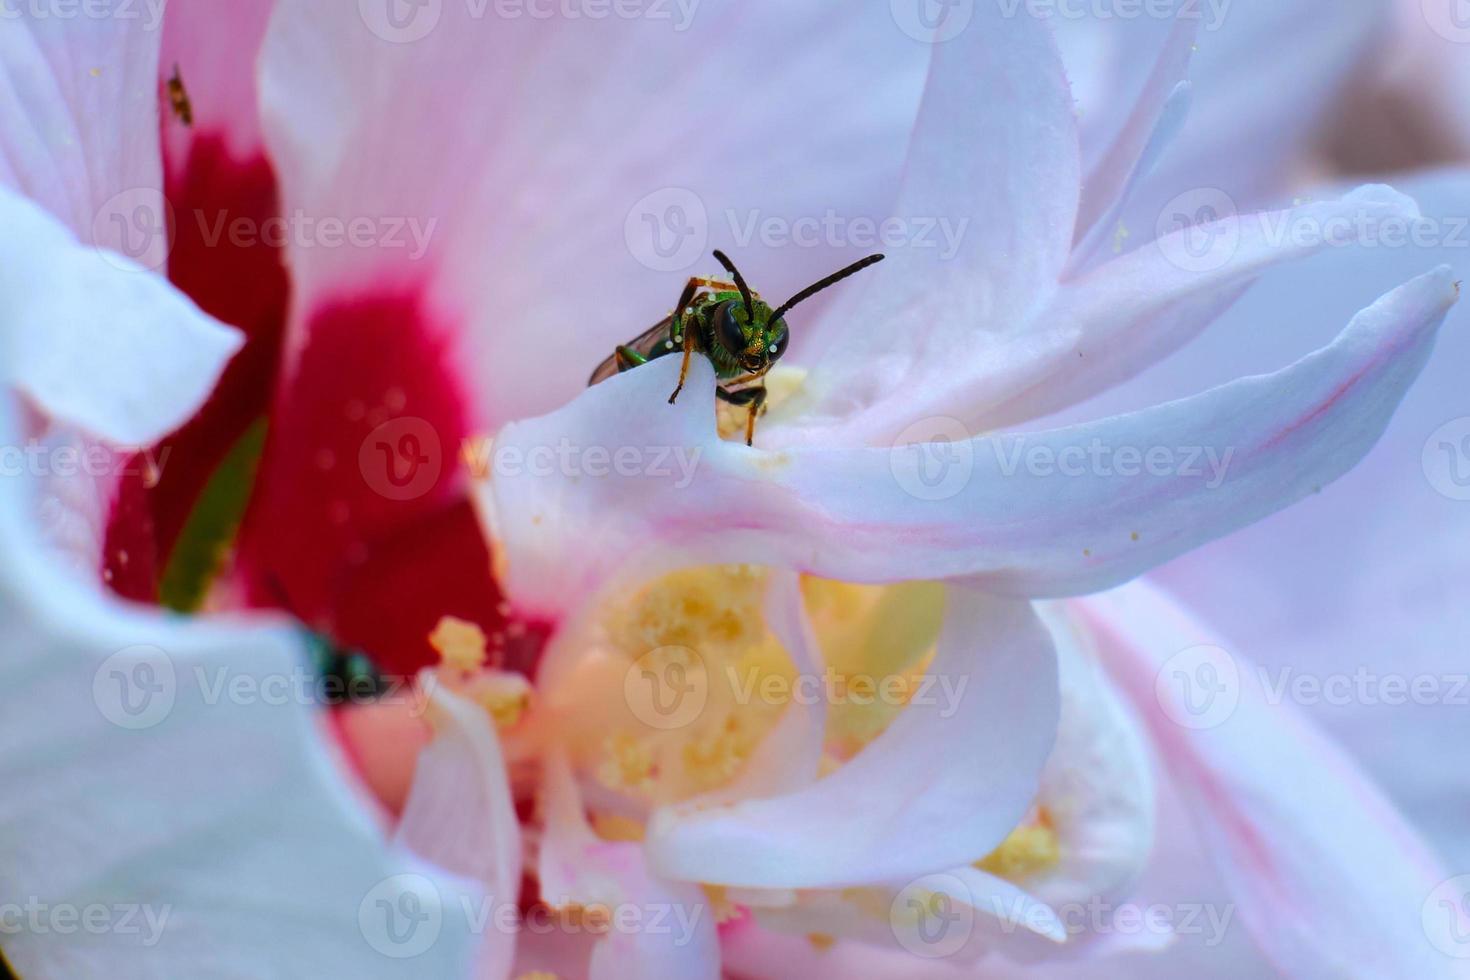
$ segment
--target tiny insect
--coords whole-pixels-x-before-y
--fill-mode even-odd
[[[706,355],[717,375],[716,396],[727,403],[747,407],[746,444],[752,446],[756,419],[764,410],[767,392],[763,379],[789,346],[789,330],[784,318],[791,309],[827,288],[884,259],[882,254],[871,255],[809,286],[774,310],[749,288],[740,272],[723,252],[716,250],[714,256],[730,275],[730,282],[700,277],[690,278],[673,312],[637,338],[620,346],[591,374],[589,386],[663,356],[679,352],[683,358],[678,385],[668,401],[674,405],[684,387],[693,353]]]
[[[192,103],[185,87],[179,66],[175,63],[173,73],[167,83],[168,97],[173,114],[186,126],[192,126],[194,120]]]

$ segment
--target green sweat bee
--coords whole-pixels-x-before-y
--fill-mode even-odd
[[[752,445],[756,418],[764,409],[767,392],[763,379],[787,348],[790,336],[784,317],[794,307],[831,286],[884,259],[882,254],[871,255],[809,286],[775,309],[750,290],[740,272],[722,251],[712,253],[730,275],[731,283],[702,277],[690,277],[673,312],[637,338],[620,346],[591,374],[589,386],[663,356],[680,352],[684,358],[677,387],[668,400],[673,405],[684,388],[692,355],[697,352],[707,357],[717,373],[716,397],[732,405],[747,406],[746,445]]]

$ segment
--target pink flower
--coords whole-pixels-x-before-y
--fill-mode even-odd
[[[1376,184],[1267,215],[1198,221],[1200,198],[1172,193],[1190,221],[1136,228],[1129,215],[1164,187],[1145,178],[1183,122],[1198,24],[1185,17],[1120,37],[1147,69],[1080,126],[1051,25],[985,2],[942,44],[907,35],[896,11],[719,7],[686,22],[576,18],[554,26],[469,4],[335,5],[181,5],[162,38],[123,19],[23,19],[0,42],[12,96],[5,139],[5,337],[14,402],[0,428],[35,466],[0,484],[0,599],[7,628],[0,867],[32,924],[0,939],[19,975],[344,975],[696,977],[915,971],[924,959],[1006,975],[1116,969],[1116,955],[1145,955],[1174,973],[1192,958],[1300,976],[1457,976],[1422,914],[1445,871],[1355,766],[1229,655],[1228,644],[1134,577],[1318,492],[1369,451],[1423,365],[1457,290],[1447,268],[1409,273],[1320,348],[1273,372],[1076,426],[1034,425],[1125,382],[1190,341],[1260,274],[1341,242],[1276,238],[1270,228],[1346,224],[1358,234],[1420,217],[1412,200]],[[677,357],[583,388],[588,367],[668,308],[686,236],[781,236],[819,225],[823,247],[737,249],[753,283],[801,287],[858,251],[862,217],[895,233],[888,262],[800,313],[754,449],[720,438],[707,362],[695,359],[686,396],[670,408]],[[319,713],[298,632],[268,608],[284,609],[399,676],[420,672],[415,691],[367,708]],[[65,932],[53,909],[153,912],[155,929]],[[1125,927],[1124,910],[1154,901],[1215,915],[1204,937],[1170,915]],[[418,751],[432,722],[403,800],[393,799],[393,751]],[[120,602],[111,593],[211,613],[182,619]],[[1262,160],[1241,170],[1264,187],[1282,161]],[[67,446],[100,463],[63,467]],[[946,248],[921,240],[944,221]]]

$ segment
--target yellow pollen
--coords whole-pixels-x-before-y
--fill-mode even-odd
[[[598,778],[605,785],[612,789],[632,791],[647,789],[652,782],[654,771],[654,754],[650,745],[627,734],[618,734],[607,739],[604,745],[605,757],[598,771]]]
[[[835,943],[835,937],[829,934],[821,933],[812,933],[807,935],[807,939],[812,946],[819,951],[825,951],[831,948]]]
[[[975,867],[1009,880],[1016,881],[1046,870],[1056,865],[1060,859],[1060,843],[1057,833],[1044,818],[1040,822],[1019,827],[990,855],[974,864]]]
[[[737,917],[740,912],[740,907],[729,898],[728,889],[723,886],[706,884],[702,886],[717,925],[730,921]]]
[[[431,646],[439,653],[442,663],[447,667],[466,672],[480,669],[485,665],[487,642],[485,634],[478,625],[452,616],[443,616],[427,639]]]
[[[559,980],[559,976],[551,972],[538,970],[521,974],[515,980]]]
[[[644,839],[645,829],[642,823],[631,818],[617,814],[599,813],[592,816],[593,829],[602,840],[613,842],[638,842]]]
[[[514,727],[520,720],[531,703],[532,687],[524,676],[510,671],[490,670],[475,677],[468,683],[468,693],[491,717],[498,728],[504,730]]]

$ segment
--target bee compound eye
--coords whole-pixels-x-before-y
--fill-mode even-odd
[[[736,302],[723,303],[718,309],[715,316],[715,337],[730,355],[738,356],[746,345],[745,335],[735,315]]]

